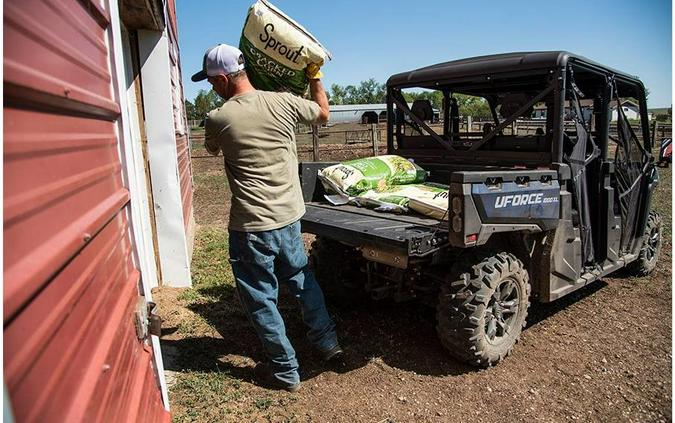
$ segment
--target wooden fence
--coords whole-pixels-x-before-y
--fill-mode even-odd
[[[349,151],[352,156],[375,156],[386,151],[386,124],[344,124],[328,127],[299,125],[296,129],[297,150],[299,155],[310,158],[315,161],[320,161],[323,155],[324,159],[334,158],[339,150]],[[542,120],[519,120],[503,130],[505,134],[532,135],[536,134],[538,129],[545,130],[546,121]],[[474,137],[480,137],[483,131],[483,125],[489,123],[494,126],[493,121],[474,121],[465,118],[460,124],[459,130],[460,134],[470,133]],[[672,125],[653,122],[650,131],[657,145],[662,138],[672,137]],[[442,133],[443,125],[441,121],[429,126],[438,133]],[[616,136],[616,121],[610,124],[610,136]],[[635,129],[637,137],[641,137],[641,128],[637,127]],[[193,137],[192,142],[197,143],[203,142],[201,138]]]
[[[350,150],[361,149],[370,151],[369,155],[376,156],[379,154],[380,142],[383,138],[381,132],[381,128],[376,124],[362,125],[364,129],[357,129],[353,128],[342,130],[323,129],[316,125],[312,126],[310,130],[312,159],[315,161],[320,161],[321,144],[342,144],[350,146]],[[298,139],[298,152],[307,152],[307,143],[302,143],[302,139]],[[296,134],[297,138],[303,134]]]
[[[546,124],[545,120],[518,120],[505,129],[505,134],[534,135],[538,129],[545,130]],[[672,138],[672,124],[661,123],[653,121],[650,126],[650,132],[653,140],[659,140],[663,138]],[[482,121],[472,122],[469,120],[470,127],[464,121],[460,126],[460,132],[481,132],[484,124],[488,123],[494,126],[493,121]],[[617,122],[610,122],[609,134],[616,137],[617,131]],[[638,137],[642,137],[642,128],[638,125],[632,125],[635,132]],[[573,128],[573,123],[566,123],[566,128]]]

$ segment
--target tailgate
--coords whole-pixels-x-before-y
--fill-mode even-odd
[[[437,250],[447,242],[447,222],[442,223],[437,220],[419,215],[400,215],[379,212],[349,205],[337,206],[319,202],[308,202],[306,206],[306,213],[301,220],[302,226],[302,231],[342,242],[354,246],[369,246],[400,250],[409,256],[424,256]]]

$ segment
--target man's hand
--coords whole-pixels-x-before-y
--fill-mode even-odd
[[[313,80],[317,80],[323,77],[323,75],[321,71],[320,70],[320,64],[312,63],[310,63],[306,68],[305,72],[307,77],[310,81]]]

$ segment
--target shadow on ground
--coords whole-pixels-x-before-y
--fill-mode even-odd
[[[364,366],[374,358],[378,358],[391,367],[424,375],[442,376],[469,373],[477,370],[452,358],[441,345],[436,336],[434,311],[428,306],[413,303],[401,304],[382,302],[370,302],[353,309],[339,308],[329,305],[331,313],[336,323],[341,344],[346,352],[344,362],[339,366],[327,367],[319,358],[304,336],[305,329],[300,316],[300,311],[290,293],[282,289],[279,302],[280,310],[286,322],[288,335],[295,348],[301,367],[301,380],[308,380],[325,371],[347,372]],[[199,288],[200,293],[212,301],[192,303],[188,308],[202,317],[217,331],[222,338],[206,336],[189,337],[178,340],[163,340],[163,345],[170,356],[167,360],[167,370],[213,371],[225,372],[231,376],[243,380],[252,380],[253,370],[250,363],[240,363],[222,358],[226,356],[239,356],[248,357],[257,362],[264,359],[260,343],[240,306],[234,287],[227,285]],[[607,285],[605,281],[597,281],[555,302],[546,304],[532,303],[528,319],[528,328],[536,325],[573,304],[593,294]],[[163,328],[163,335],[171,333],[176,328]]]
[[[346,352],[342,365],[326,367],[304,336],[305,328],[302,322],[299,308],[291,294],[282,288],[278,305],[287,325],[287,333],[296,351],[300,364],[301,380],[308,380],[325,371],[347,372],[364,366],[376,357],[389,366],[425,375],[456,375],[471,372],[475,369],[451,358],[436,339],[434,312],[428,307],[417,304],[367,303],[353,309],[338,308],[329,305],[329,310],[336,323],[340,342]],[[261,345],[240,306],[234,287],[226,285],[199,288],[199,293],[210,301],[193,302],[187,307],[203,318],[222,338],[210,336],[187,337],[175,340],[166,338],[162,340],[167,370],[184,371],[210,371],[227,372],[230,376],[243,380],[251,380],[254,372],[249,362],[239,363],[234,360],[224,359],[225,356],[244,356],[258,362],[264,358]],[[163,336],[173,333],[177,328],[163,328]]]

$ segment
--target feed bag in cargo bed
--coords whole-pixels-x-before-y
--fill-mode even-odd
[[[264,0],[259,0],[250,7],[243,30],[239,46],[244,56],[248,78],[256,89],[268,91],[288,91],[301,95],[305,93],[308,85],[308,80],[305,74],[306,67],[312,63],[322,66],[326,60],[332,59],[330,53],[305,29],[270,3]]]
[[[328,192],[335,194],[354,196],[369,190],[383,191],[387,188],[396,185],[419,183],[425,182],[426,172],[421,168],[405,158],[394,155],[381,156],[352,160],[328,167],[319,171],[318,177]]]
[[[426,216],[441,220],[447,220],[448,196],[448,187],[444,185],[431,183],[418,184],[400,185],[387,188],[382,191],[369,190],[354,197],[351,197],[349,202],[356,205],[375,209],[377,211],[400,213],[407,213],[410,209]]]

